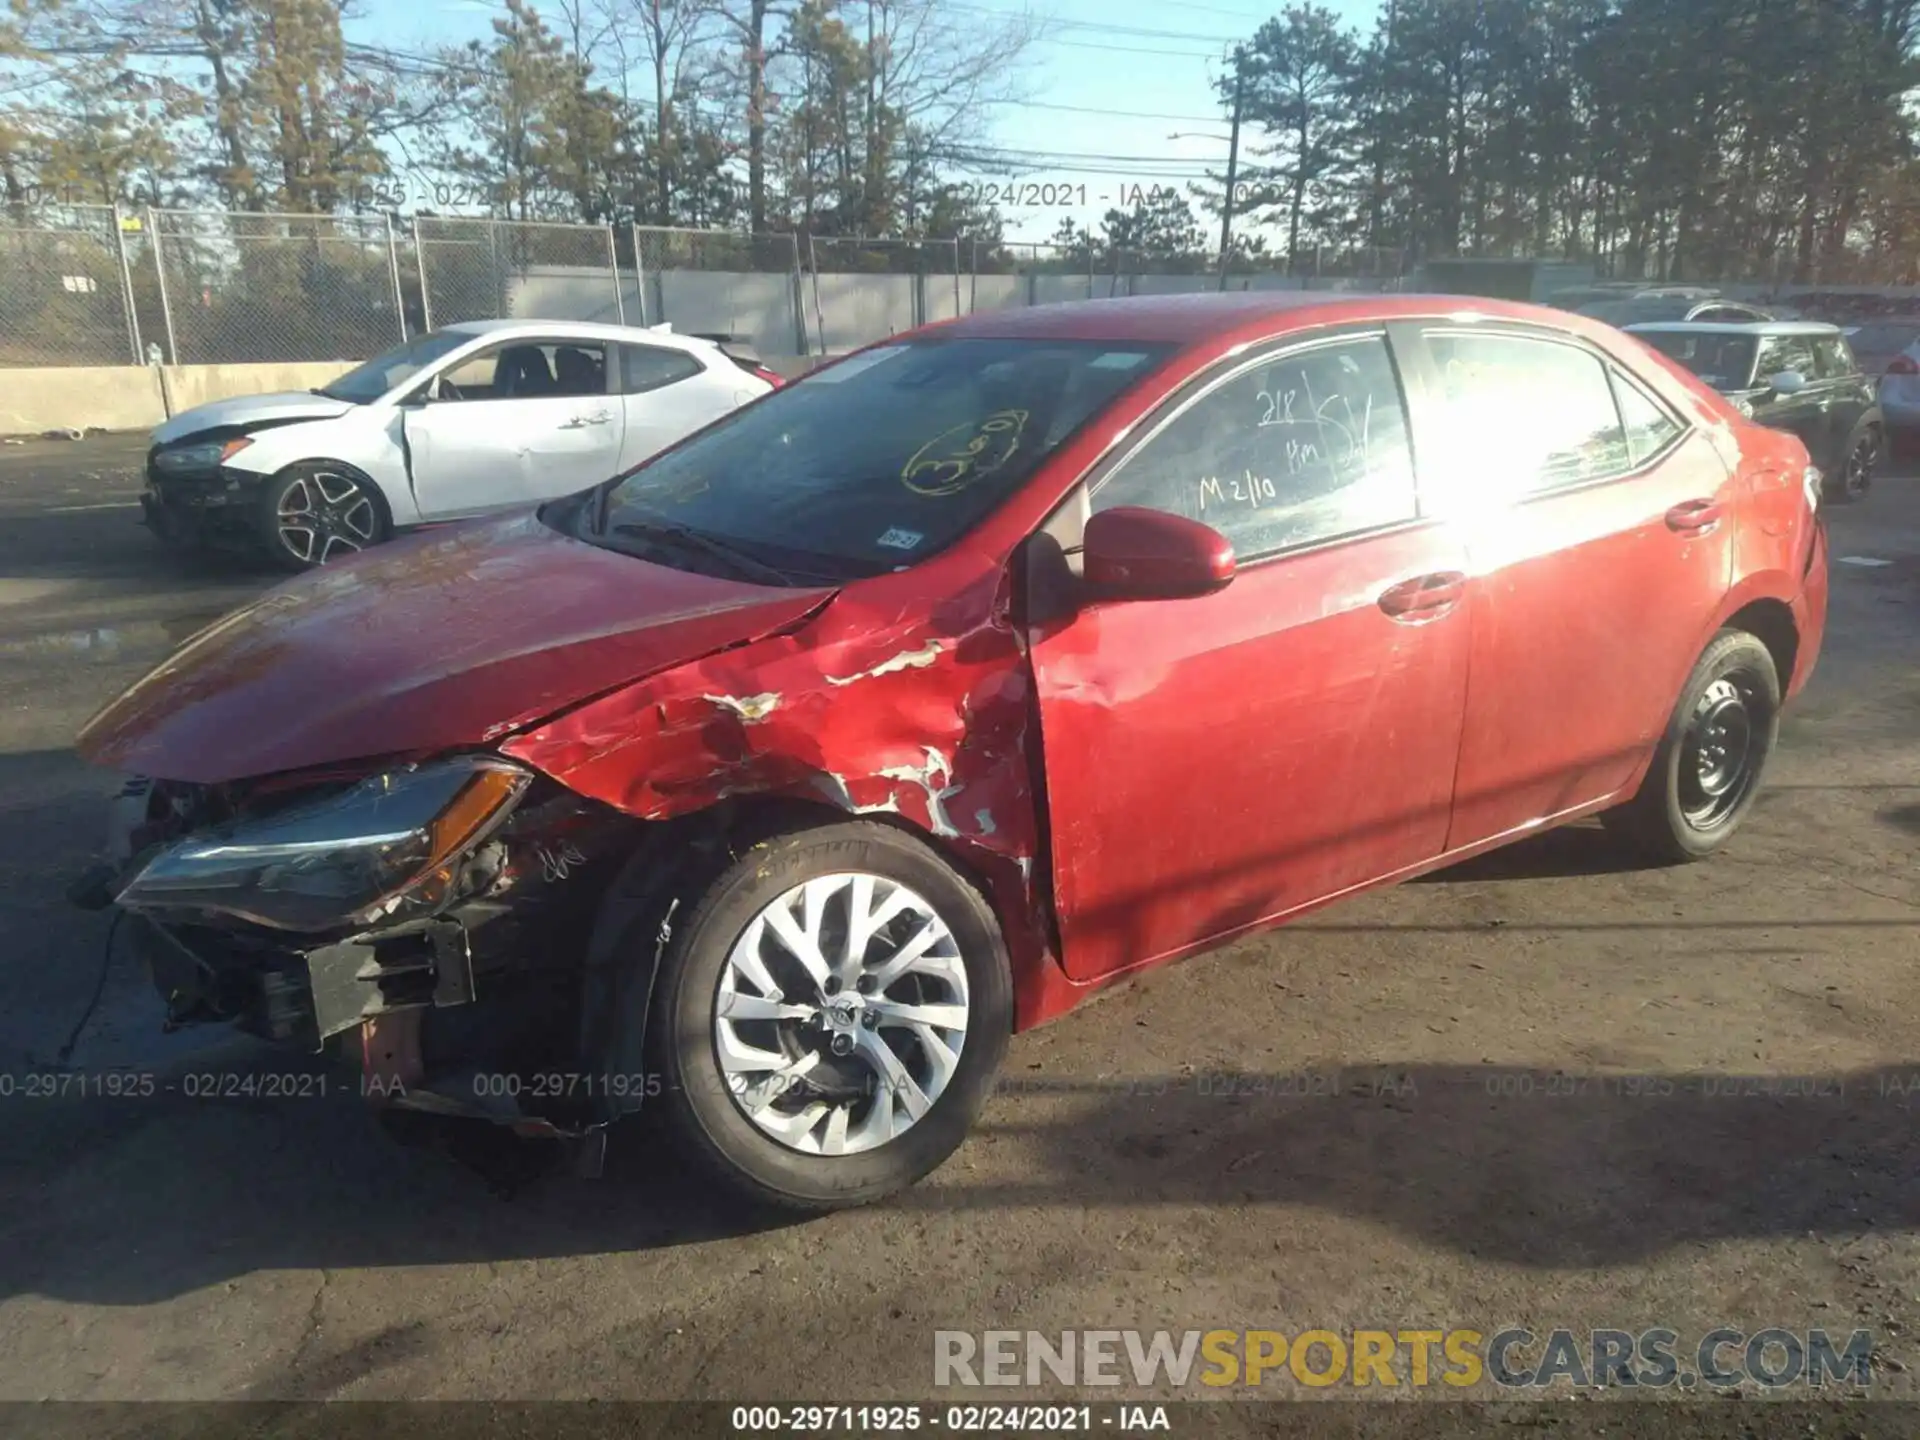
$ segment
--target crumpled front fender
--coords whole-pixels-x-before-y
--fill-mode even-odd
[[[741,796],[821,801],[851,815],[897,815],[983,885],[1001,922],[1013,966],[1016,998],[1031,996],[1054,983],[1054,962],[1041,857],[1038,740],[1028,664],[1010,616],[1003,571],[994,571],[930,610],[893,608],[894,623],[876,625],[872,601],[834,602],[802,629],[699,659],[606,695],[504,743],[501,750],[575,790],[645,820],[672,821]],[[1030,1005],[1018,999],[1016,1028],[1037,1022]]]

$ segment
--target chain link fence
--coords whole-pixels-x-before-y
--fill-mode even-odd
[[[0,221],[0,366],[123,365],[140,353],[133,327],[118,215],[114,207],[73,205],[13,215]]]
[[[405,334],[394,233],[386,217],[157,210],[148,213],[147,245],[158,266],[167,358],[176,364],[338,361],[359,359],[395,344]]]
[[[803,251],[809,319],[814,340],[822,353],[839,353],[922,325],[963,314],[964,298],[960,267],[961,242],[954,240],[894,240],[836,236],[808,236]]]
[[[642,325],[668,324],[685,333],[724,334],[769,355],[806,354],[808,347],[803,308],[799,242],[793,234],[753,234],[674,227],[632,226],[628,236],[637,294],[630,318]]]
[[[419,217],[412,224],[427,327],[491,318],[559,318],[626,324],[627,293],[619,272],[614,227],[470,218]]]
[[[972,240],[895,240],[642,226],[577,225],[461,217],[322,216],[70,206],[0,212],[0,364],[43,366],[142,363],[210,364],[358,360],[431,327],[490,318],[551,318],[651,325],[745,341],[770,358],[840,353],[930,322],[978,311],[1098,298],[1219,288],[1219,269],[1198,258],[1181,263],[1103,246]],[[1259,259],[1230,267],[1226,288],[1387,288],[1398,282],[1330,274],[1288,276]],[[1367,267],[1348,255],[1338,270]]]

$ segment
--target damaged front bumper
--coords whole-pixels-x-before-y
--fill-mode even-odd
[[[224,1022],[275,1044],[326,1055],[359,1069],[361,1093],[379,1106],[503,1124],[522,1136],[572,1142],[577,1169],[596,1174],[607,1121],[635,1105],[631,1084],[596,1083],[580,1074],[582,974],[598,896],[639,823],[550,785],[519,808],[460,863],[478,879],[431,911],[346,933],[308,936],[207,912],[170,913],[121,902],[121,926],[164,1002],[167,1027]],[[155,815],[180,802],[134,780],[117,800],[114,831],[137,838],[110,843],[110,855],[126,856]],[[150,844],[134,859],[112,859],[75,884],[69,897],[87,909],[110,908],[154,852]]]

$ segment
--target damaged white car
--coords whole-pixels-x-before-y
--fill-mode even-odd
[[[285,568],[301,571],[356,552],[415,526],[471,517],[568,495],[607,480],[782,383],[748,348],[711,338],[591,323],[499,320],[458,323],[421,335],[312,391],[235,397],[177,414],[154,432],[146,464],[145,523],[166,542],[182,546],[236,546],[260,551]]]

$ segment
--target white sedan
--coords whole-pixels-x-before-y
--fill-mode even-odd
[[[310,392],[235,397],[183,411],[153,432],[143,504],[147,524],[169,543],[254,545],[288,569],[303,570],[376,544],[409,527],[459,519],[571,494],[608,479],[782,383],[749,352],[712,339],[647,329],[572,322],[481,321],[456,324],[421,335]]]

